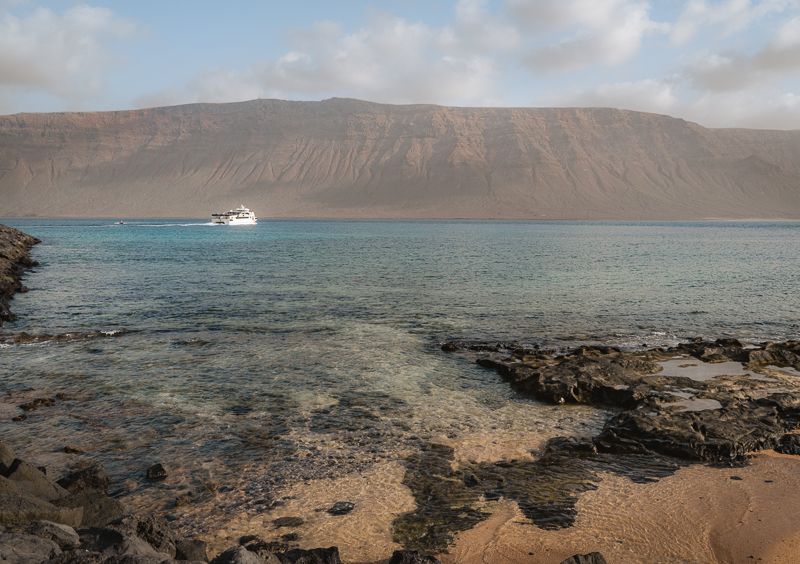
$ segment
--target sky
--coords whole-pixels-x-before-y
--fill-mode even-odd
[[[709,127],[800,129],[800,0],[660,0],[373,0],[226,0],[110,0],[74,1],[0,0],[0,113],[122,110],[200,102],[221,103],[263,98],[310,100],[344,97],[393,104],[436,104],[454,106],[542,107],[612,107],[671,115]]]

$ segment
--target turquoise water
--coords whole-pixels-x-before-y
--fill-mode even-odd
[[[598,342],[630,348],[667,345],[692,337],[735,337],[749,342],[800,339],[799,223],[649,223],[406,221],[268,221],[255,226],[212,226],[201,220],[131,220],[120,226],[109,220],[36,219],[1,220],[43,240],[31,253],[40,263],[25,281],[32,291],[16,296],[11,307],[19,319],[0,330],[4,334],[82,334],[106,332],[107,338],[3,347],[0,354],[4,399],[0,412],[0,435],[21,453],[57,471],[99,459],[115,480],[111,487],[132,505],[173,514],[189,528],[198,504],[175,508],[175,496],[211,481],[221,485],[213,503],[220,515],[258,510],[249,502],[275,498],[295,485],[333,479],[400,461],[426,441],[449,444],[466,457],[512,457],[538,447],[547,438],[561,434],[592,436],[609,414],[595,408],[546,406],[514,393],[492,372],[482,370],[468,359],[443,353],[439,345],[452,339],[509,340],[560,348]],[[58,395],[55,405],[34,410],[25,421],[11,422],[27,400]],[[173,478],[153,486],[142,475],[153,462],[164,462]],[[66,444],[81,449],[85,454],[63,454]]]

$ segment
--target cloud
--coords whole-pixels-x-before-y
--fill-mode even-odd
[[[702,92],[686,93],[684,87],[685,80],[677,74],[660,80],[645,79],[640,81],[605,84],[591,89],[578,89],[567,92],[551,93],[540,98],[537,103],[545,105],[591,107],[611,107],[670,115],[698,123],[704,126],[721,128],[734,127],[773,129],[800,129],[800,96],[789,93],[780,92],[773,88],[758,86],[744,90],[729,92]]]
[[[591,107],[612,107],[647,112],[669,114],[677,109],[681,103],[677,93],[679,83],[678,79],[668,80],[662,80],[646,79],[641,81],[606,84],[590,89],[575,89],[571,91],[546,94],[537,101],[544,105]]]
[[[718,37],[727,37],[746,28],[755,20],[773,13],[779,13],[796,6],[796,0],[770,0],[757,2],[754,6],[750,0],[731,0],[710,3],[705,0],[690,0],[672,28],[671,39],[674,44],[681,45],[693,40],[703,31],[705,36],[714,29]]]
[[[781,26],[768,44],[751,56],[731,51],[705,56],[687,66],[686,73],[696,89],[714,91],[734,91],[748,88],[752,86],[776,81],[786,76],[796,75],[800,70],[800,17],[795,17]]]
[[[349,34],[333,21],[318,22],[306,29],[295,29],[286,34],[292,50],[274,60],[261,60],[244,69],[205,69],[197,73],[182,91],[170,90],[139,98],[135,103],[141,107],[180,102],[218,102],[251,99],[257,96],[294,99],[346,96],[388,103],[453,103],[473,101],[484,102],[493,95],[493,77],[500,70],[492,55],[482,55],[483,49],[476,43],[487,38],[480,31],[475,10],[481,11],[481,2],[462,2],[458,5],[464,10],[453,27],[432,28],[423,23],[411,22],[384,12],[371,11],[369,25]],[[496,34],[500,24],[488,20],[483,29]],[[501,49],[514,44],[513,38],[502,45],[494,48]]]
[[[31,91],[42,91],[78,104],[84,98],[98,93],[103,88],[103,74],[118,62],[111,53],[110,42],[130,39],[137,35],[136,25],[116,16],[109,9],[78,5],[59,15],[47,9],[38,8],[25,18],[18,18],[7,12],[0,17],[0,89],[6,92],[19,89]]]
[[[547,38],[545,44],[534,48],[524,60],[524,64],[532,70],[543,73],[555,73],[582,69],[592,65],[615,66],[630,60],[639,52],[644,37],[651,33],[666,33],[670,25],[652,21],[649,17],[650,5],[636,0],[567,0],[556,2],[545,0],[509,0],[508,7],[520,28]]]

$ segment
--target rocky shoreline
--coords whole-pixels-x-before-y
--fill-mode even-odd
[[[21,283],[22,277],[26,269],[38,265],[37,261],[31,259],[29,252],[34,245],[42,242],[36,238],[4,225],[0,225],[0,328],[7,321],[13,321],[16,317],[10,312],[8,303],[17,292],[23,293],[28,291],[27,287]]]
[[[0,561],[10,564],[173,564],[177,562],[210,562],[214,564],[341,564],[338,547],[300,549],[295,542],[297,534],[282,535],[285,542],[268,542],[254,535],[245,535],[238,539],[239,544],[214,555],[208,555],[208,543],[198,538],[183,538],[175,533],[168,519],[157,515],[137,515],[119,501],[114,493],[109,494],[110,477],[100,464],[87,465],[56,480],[48,476],[46,468],[18,458],[11,445],[0,439]],[[28,291],[21,281],[26,270],[39,264],[30,257],[29,250],[41,240],[0,224],[0,323],[16,319],[7,306],[15,293]],[[439,535],[435,543],[422,543],[417,550],[399,550],[382,562],[392,564],[431,564],[439,562],[433,555],[449,535]],[[52,335],[9,334],[3,337],[2,342],[8,344],[26,344],[117,337],[123,332],[103,333]],[[605,564],[603,557],[598,553],[569,557],[563,564]],[[326,511],[334,515],[346,513],[353,509],[353,503],[339,502]],[[26,412],[55,401],[46,397],[19,406]],[[154,466],[148,470],[147,481],[157,481],[165,471]],[[276,526],[294,526],[280,521],[299,518],[283,517]],[[412,548],[413,543],[403,543],[404,548]],[[23,420],[26,416],[22,414],[13,420]]]
[[[615,406],[623,410],[606,423],[601,433],[589,442],[571,446],[588,452],[618,454],[659,454],[685,460],[742,463],[750,452],[772,449],[785,454],[800,454],[800,436],[796,432],[800,427],[800,341],[744,345],[736,339],[720,339],[712,342],[696,339],[670,348],[625,352],[616,347],[595,346],[581,347],[563,354],[513,344],[445,343],[442,350],[479,353],[476,362],[482,366],[495,370],[517,390],[549,403],[579,403]]]
[[[393,540],[403,548],[392,555],[391,564],[438,562],[434,556],[445,553],[457,532],[472,530],[490,517],[497,501],[514,502],[525,522],[542,531],[563,530],[575,526],[581,495],[595,491],[607,476],[622,476],[634,484],[647,484],[669,477],[696,462],[730,466],[746,465],[751,452],[769,449],[790,455],[800,455],[800,341],[746,345],[734,339],[694,340],[673,347],[634,351],[602,346],[586,346],[563,352],[512,343],[449,342],[441,346],[445,352],[471,357],[480,365],[499,374],[519,392],[553,404],[594,404],[612,411],[601,432],[592,438],[559,437],[551,440],[530,459],[493,462],[456,461],[452,447],[432,442],[420,443],[420,450],[401,461],[406,473],[402,483],[413,494],[416,510],[399,515],[392,524]],[[100,465],[86,467],[55,481],[43,469],[16,457],[10,445],[0,441],[0,560],[22,564],[143,564],[210,561],[214,564],[341,564],[337,547],[299,549],[294,532],[270,542],[253,535],[229,536],[238,546],[218,545],[211,556],[203,539],[179,537],[166,517],[133,514],[108,491],[109,477]],[[39,240],[0,225],[0,260],[11,281],[2,287],[4,304],[16,292],[25,290],[20,277],[34,264],[27,251]],[[124,334],[95,333],[80,335],[32,336],[22,333],[5,339],[10,344],[102,338]],[[606,562],[598,552],[569,558],[564,563],[597,564]],[[337,516],[352,509],[352,503],[340,502],[326,511]],[[158,469],[151,468],[147,481],[158,480]],[[26,411],[39,406],[31,402],[18,406]]]
[[[16,457],[10,446],[0,440],[0,561],[12,564],[167,564],[185,563],[238,564],[342,564],[337,546],[305,550],[291,546],[289,542],[267,542],[254,535],[241,536],[238,544],[209,559],[206,542],[200,539],[178,537],[164,517],[150,515],[145,517],[132,514],[121,502],[108,495],[110,477],[101,465],[95,464],[71,473],[55,482],[46,475],[46,469],[37,467]],[[393,553],[388,564],[439,564],[435,557],[422,551],[400,550]],[[563,564],[606,564],[599,552],[586,555],[576,555]],[[341,514],[353,509],[352,504],[340,503],[328,510],[331,514]],[[158,480],[163,467],[155,465],[148,470],[148,480]],[[287,523],[281,523],[276,526],[294,526]]]

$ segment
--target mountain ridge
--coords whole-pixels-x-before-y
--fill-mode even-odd
[[[108,112],[73,112],[0,116],[0,216],[149,217],[203,217],[244,203],[262,217],[361,218],[686,220],[699,219],[800,219],[800,131],[709,129],[679,118],[610,108],[468,108],[427,105],[398,106],[335,98],[318,102],[263,100],[223,104],[200,104]]]

